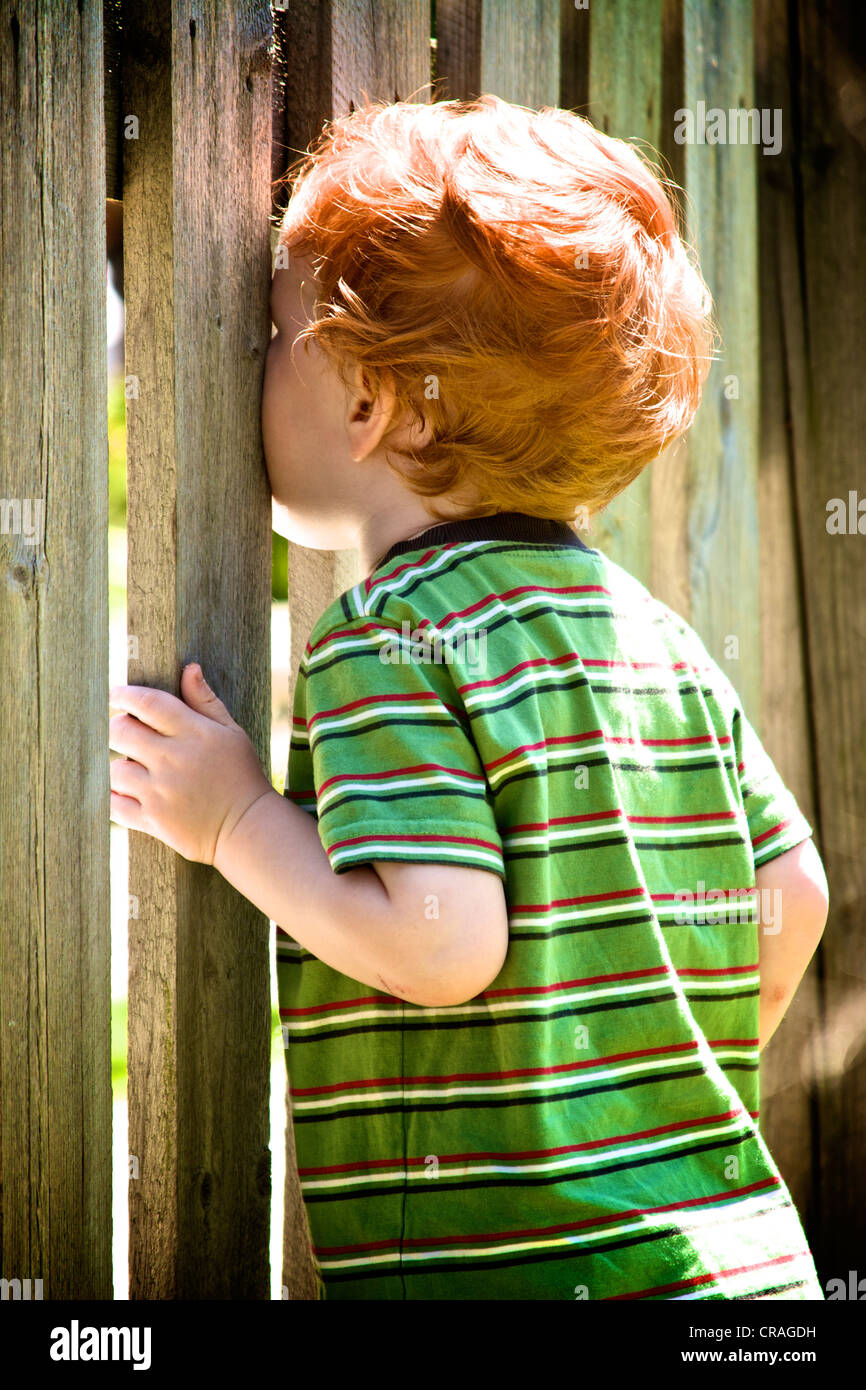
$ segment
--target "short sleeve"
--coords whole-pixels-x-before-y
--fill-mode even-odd
[[[741,795],[748,825],[756,868],[797,845],[812,835],[812,828],[801,812],[793,795],[786,786],[748,719],[740,708],[735,708],[733,718],[733,736]]]
[[[488,783],[449,662],[410,658],[412,649],[394,640],[399,634],[385,623],[366,616],[344,622],[310,643],[300,670],[293,740],[307,741],[320,837],[335,873],[377,860],[450,863],[490,870],[505,878],[503,850]]]

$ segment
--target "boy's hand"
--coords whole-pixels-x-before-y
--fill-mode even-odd
[[[182,700],[164,691],[142,686],[116,686],[110,692],[111,707],[125,711],[110,719],[110,747],[127,756],[110,761],[111,816],[119,825],[155,836],[190,861],[213,865],[218,841],[229,834],[250,805],[273,788],[263,770],[253,744],[204,681],[199,666],[190,663],[181,675]]]

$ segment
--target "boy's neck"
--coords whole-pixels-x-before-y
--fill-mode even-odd
[[[494,514],[467,514],[444,521],[431,521],[429,526],[395,540],[364,572],[368,578],[373,571],[402,553],[428,545],[440,545],[453,542],[486,540],[544,545],[559,545],[595,554],[578,536],[572,522],[551,520],[520,512],[498,512]]]
[[[478,514],[466,509],[461,512],[455,511],[443,519],[434,518],[430,516],[421,524],[415,525],[416,517],[404,522],[405,529],[396,523],[381,529],[375,534],[360,535],[360,550],[361,572],[365,577],[369,577],[394,545],[406,543],[447,522],[468,519]],[[448,505],[443,498],[438,498],[436,503],[446,511]]]

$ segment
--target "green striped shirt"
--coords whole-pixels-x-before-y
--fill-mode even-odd
[[[758,1128],[758,908],[754,869],[812,834],[749,723],[732,685],[691,628],[602,552],[585,547],[566,524],[510,513],[445,523],[392,548],[367,579],[328,606],[312,631],[297,683],[286,795],[313,816],[335,873],[380,860],[450,863],[484,868],[502,877],[509,913],[509,949],[503,969],[487,990],[460,1006],[422,1007],[379,992],[328,967],[278,928],[277,969],[300,1181],[324,1297],[331,1299],[822,1299],[824,1295],[790,1194]]]

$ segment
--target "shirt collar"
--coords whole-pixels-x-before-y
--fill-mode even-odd
[[[594,553],[578,536],[567,522],[542,518],[519,512],[504,512],[486,516],[458,518],[434,525],[418,535],[395,543],[373,567],[374,572],[401,554],[424,548],[466,541],[507,541],[566,546]]]

